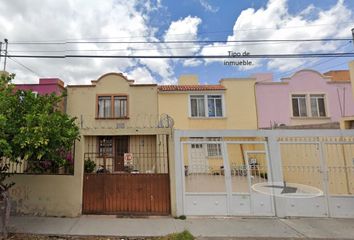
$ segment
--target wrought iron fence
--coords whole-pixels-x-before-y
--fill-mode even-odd
[[[82,129],[120,129],[143,128],[172,128],[174,125],[174,120],[169,115],[165,114],[158,115],[150,114],[133,114],[128,116],[130,117],[119,119],[121,118],[98,118],[94,115],[83,115],[77,116],[77,122],[78,126]]]
[[[74,175],[75,149],[75,144],[74,144],[71,151],[63,155],[62,163],[55,163],[49,159],[47,160],[43,159],[39,160],[26,160],[18,159],[14,161],[4,157],[0,159],[0,165],[3,166],[7,165],[8,167],[7,173],[20,174],[56,175]]]

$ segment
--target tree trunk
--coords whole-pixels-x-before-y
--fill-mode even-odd
[[[2,215],[2,233],[3,239],[7,239],[8,235],[8,228],[10,216],[11,206],[10,200],[9,196],[8,191],[6,191],[1,194],[3,198],[4,204],[4,209]]]

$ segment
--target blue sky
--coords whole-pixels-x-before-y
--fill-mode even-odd
[[[167,19],[156,24],[160,29],[159,34],[163,35],[164,29],[168,27],[168,23],[189,16],[197,16],[202,19],[202,24],[199,35],[200,39],[217,40],[225,40],[232,32],[233,27],[237,19],[242,11],[249,8],[259,9],[267,7],[268,0],[248,1],[231,1],[223,0],[219,1],[213,0],[206,1],[214,8],[214,12],[204,8],[199,0],[193,0],[191,1],[164,1],[163,4],[169,14]],[[247,71],[241,70],[235,67],[225,66],[221,63],[213,63],[207,66],[202,65],[194,67],[187,67],[177,63],[176,70],[177,75],[188,73],[198,73],[202,82],[213,83],[224,77],[246,77],[259,72],[274,72],[275,80],[293,73],[293,71],[277,71],[277,69],[269,69],[263,65]],[[314,5],[317,10],[305,17],[310,20],[316,19],[319,13],[323,10],[329,10],[339,1],[333,0],[310,1],[308,0],[298,0],[296,1],[288,1],[287,5],[289,14],[296,15],[305,9],[310,5]],[[303,68],[311,67],[323,72],[333,69],[347,69],[346,61],[350,60],[345,58],[333,59],[313,59],[303,66]],[[348,8],[354,10],[354,1],[346,1],[343,4]],[[307,31],[308,29],[315,28],[304,25],[304,28],[297,28],[293,29],[294,32],[299,31]],[[354,51],[354,45],[348,43],[347,47],[342,48],[341,50]],[[294,72],[302,68],[294,68]],[[346,37],[351,37],[349,31]],[[332,24],[326,27],[331,28]],[[352,25],[354,28],[354,20]]]
[[[28,0],[14,0],[10,1],[0,1],[0,39],[9,38],[9,54],[57,54],[166,55],[225,55],[230,51],[247,51],[253,54],[346,52],[354,50],[354,45],[349,42],[333,42],[265,44],[238,44],[227,42],[227,40],[273,39],[351,38],[350,29],[354,27],[354,0],[323,0],[319,1],[301,0],[262,0],[244,1],[216,0],[184,0],[180,1],[164,0],[109,0],[101,1],[99,5],[93,0],[72,0],[54,1]],[[160,84],[175,84],[179,75],[189,73],[198,74],[202,83],[215,83],[222,78],[231,77],[247,77],[258,72],[274,72],[274,80],[290,75],[303,68],[312,68],[322,72],[337,69],[346,69],[349,58],[321,59],[287,59],[253,60],[253,66],[225,66],[222,60],[117,59],[76,59],[54,60],[17,58],[8,60],[8,71],[17,73],[16,82],[36,82],[39,77],[60,77],[68,84],[84,84],[108,72],[121,72],[140,83],[156,82]],[[24,41],[67,41],[72,39],[82,41],[96,40],[135,41],[221,40],[225,43],[191,44],[68,44],[62,45],[18,45],[10,43]]]

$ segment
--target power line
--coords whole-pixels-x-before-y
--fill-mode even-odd
[[[151,48],[138,48],[129,49],[125,48],[115,49],[76,49],[54,50],[11,50],[12,53],[17,52],[25,53],[30,52],[49,52],[54,53],[75,52],[105,52],[126,51],[149,51],[164,50],[168,50],[193,49],[197,47],[208,48],[226,48],[238,46],[242,47],[246,46],[265,45],[285,44],[289,44],[290,43],[282,42],[266,42],[268,43],[263,43],[233,44],[229,44],[221,46],[210,45],[206,45],[186,47],[167,47]]]
[[[325,38],[321,39],[263,39],[241,40],[187,40],[165,41],[67,41],[63,42],[59,41],[53,42],[12,42],[8,44],[15,45],[55,45],[76,44],[168,44],[191,43],[230,43],[228,42],[235,43],[246,43],[269,42],[313,42],[342,41],[346,41],[353,40],[350,38]]]
[[[309,28],[323,26],[332,26],[335,24],[310,24],[306,25],[298,26],[278,27],[258,28],[244,28],[238,29],[228,30],[210,31],[198,32],[199,35],[211,34],[220,33],[226,33],[241,32],[254,31],[271,30],[288,29],[305,28]],[[153,36],[147,35],[139,35],[141,36],[135,35],[137,36],[121,36],[117,37],[101,38],[97,37],[89,38],[74,38],[57,40],[37,41],[40,42],[53,42],[51,41],[61,42],[77,40],[92,40],[97,39],[95,40],[112,39],[123,39],[144,38],[148,38]],[[176,36],[191,35],[188,33],[179,33],[174,34],[169,34],[169,36]],[[341,24],[348,23],[352,23],[351,21],[347,21],[345,22],[341,22]],[[25,42],[29,42],[27,41],[15,41],[18,43]],[[37,42],[35,41],[28,41],[31,42]]]
[[[29,71],[33,73],[39,77],[40,77],[40,74],[39,74],[30,68],[23,64],[17,60],[10,56],[8,56],[8,58],[17,64]]]
[[[249,55],[241,56],[243,55],[238,56],[224,55],[73,55],[69,54],[63,55],[8,55],[8,57],[19,58],[45,58],[49,59],[72,58],[110,58],[133,59],[138,58],[142,59],[146,58],[157,59],[257,59],[262,58],[266,59],[285,58],[313,58],[336,57],[354,57],[354,52],[344,52],[342,53],[311,53],[289,54],[269,54]],[[5,55],[0,55],[1,56]]]
[[[334,57],[327,59],[323,61],[318,61],[309,65],[309,63],[305,63],[298,66],[287,71],[282,73],[283,74],[278,74],[279,78],[281,78],[287,75],[288,74],[293,72],[304,67],[305,66],[307,66],[307,68],[313,68],[323,64],[334,60],[338,58],[340,58],[340,56],[336,57]],[[343,49],[349,45],[352,41],[349,41],[349,42],[337,48],[336,51]],[[266,80],[263,80],[260,82],[264,81],[268,81]]]

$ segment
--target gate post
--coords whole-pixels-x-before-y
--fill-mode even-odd
[[[176,193],[177,189],[176,178],[176,163],[175,152],[179,150],[175,150],[175,140],[173,137],[173,132],[171,132],[171,133],[165,136],[167,140],[168,163],[168,170],[169,176],[170,182],[169,180],[170,188],[170,199],[171,215],[174,216],[178,216],[177,213],[177,206],[176,201],[177,197]]]
[[[182,163],[183,161],[182,156],[183,156],[181,152],[182,150],[181,139],[179,130],[174,130],[174,153],[175,173],[175,194],[176,200],[175,198],[176,204],[176,215],[179,216],[184,215],[184,190],[183,188],[184,168],[182,168]]]
[[[276,132],[272,131],[272,133],[267,137],[268,149],[269,163],[271,174],[271,181],[274,182],[283,182],[282,166],[281,161],[281,156],[280,145],[277,140],[277,136]],[[275,215],[278,217],[285,217],[286,215],[286,199],[279,197],[277,197],[273,195],[274,206],[275,210]]]
[[[78,213],[74,216],[82,214],[83,206],[83,198],[84,178],[84,165],[85,145],[85,135],[81,135],[80,137],[80,141],[76,141],[75,149],[74,166],[74,179],[72,182],[73,185],[77,184],[77,195],[75,195],[77,202],[78,208],[79,206]]]

